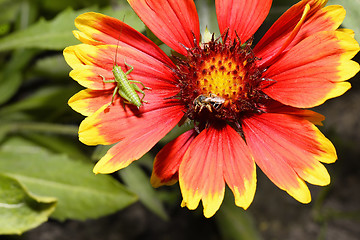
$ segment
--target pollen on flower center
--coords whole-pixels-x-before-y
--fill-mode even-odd
[[[246,114],[252,114],[258,111],[258,107],[266,96],[261,91],[260,83],[264,80],[261,76],[262,72],[257,68],[256,61],[258,60],[254,55],[250,47],[251,43],[241,44],[238,40],[233,41],[227,40],[226,35],[222,43],[219,39],[213,39],[209,42],[200,46],[188,50],[188,56],[184,59],[177,59],[178,70],[174,71],[178,74],[180,91],[179,95],[180,99],[188,109],[187,116],[191,119],[198,122],[206,122],[213,119],[218,119],[237,124],[239,118]]]

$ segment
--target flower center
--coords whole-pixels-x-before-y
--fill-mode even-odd
[[[227,41],[225,37],[224,43],[214,39],[200,47],[200,46],[188,50],[188,54],[185,59],[176,58],[178,68],[175,71],[179,79],[180,94],[179,94],[180,100],[184,103],[187,108],[187,117],[197,122],[206,124],[210,121],[217,120],[222,120],[240,127],[239,121],[242,117],[260,112],[259,105],[266,99],[266,95],[262,93],[260,83],[265,80],[261,76],[262,72],[257,68],[256,63],[257,59],[254,55],[250,47],[251,43],[242,44],[237,41]]]
[[[198,77],[198,87],[203,90],[204,93],[211,93],[215,94],[220,97],[228,99],[235,99],[238,94],[245,87],[243,86],[244,82],[243,79],[246,74],[246,70],[244,68],[246,65],[246,61],[238,63],[234,59],[230,59],[229,56],[221,54],[217,54],[208,59],[204,63],[200,68],[200,73]]]

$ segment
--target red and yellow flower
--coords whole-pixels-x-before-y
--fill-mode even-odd
[[[73,69],[69,75],[86,88],[69,99],[69,105],[76,111],[88,117],[80,124],[79,139],[87,145],[107,145],[116,143],[96,165],[94,173],[110,173],[125,167],[145,154],[178,123],[186,119],[194,123],[194,129],[187,131],[166,145],[156,156],[151,181],[155,187],[179,182],[183,198],[182,205],[194,210],[202,200],[204,215],[209,218],[218,210],[223,200],[226,183],[233,193],[236,205],[246,209],[252,202],[256,187],[256,164],[277,186],[302,203],[310,203],[311,197],[306,182],[317,185],[327,185],[330,181],[329,175],[322,163],[333,163],[337,158],[334,146],[316,127],[325,117],[306,108],[318,106],[328,99],[340,96],[350,88],[350,83],[345,82],[359,71],[359,65],[351,60],[359,50],[359,45],[354,39],[354,33],[348,29],[338,29],[345,16],[345,10],[340,6],[325,6],[326,0],[303,0],[293,6],[279,18],[252,49],[252,37],[269,13],[272,0],[215,0],[217,16],[221,35],[219,39],[210,38],[200,43],[199,19],[193,0],[127,0],[132,8],[156,36],[176,52],[170,58],[156,45],[143,35],[121,21],[98,13],[84,13],[74,21],[78,30],[73,35],[84,43],[64,49],[65,60]],[[124,72],[128,69],[125,63],[134,67],[128,78],[139,81],[152,90],[144,90],[146,103],[139,108],[127,103],[117,93],[113,103],[109,106],[116,83],[103,82],[103,78],[114,79],[112,71],[114,59]]]

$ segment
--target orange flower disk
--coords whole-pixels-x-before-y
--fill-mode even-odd
[[[252,202],[256,187],[256,165],[280,188],[302,203],[311,202],[311,195],[305,182],[321,186],[329,184],[330,176],[322,163],[334,163],[337,158],[334,146],[317,128],[325,118],[321,115],[306,109],[317,106],[329,99],[342,95],[352,86],[346,80],[354,76],[359,70],[359,64],[351,60],[360,49],[352,30],[338,29],[346,14],[342,6],[326,6],[326,0],[303,0],[293,6],[280,17],[253,48],[251,39],[270,11],[272,0],[215,0],[218,23],[222,35],[217,39],[206,33],[201,41],[197,11],[193,0],[127,0],[132,8],[157,37],[174,50],[176,54],[168,56],[156,45],[143,35],[121,21],[98,13],[86,13],[77,17],[75,24],[79,30],[74,31],[75,37],[84,43],[64,49],[65,60],[73,68],[69,75],[86,88],[73,96],[68,103],[76,111],[86,116],[79,129],[79,140],[88,145],[107,145],[116,143],[96,165],[94,173],[111,173],[125,167],[145,154],[178,123],[186,119],[194,123],[194,129],[187,131],[166,145],[156,156],[151,181],[154,187],[173,184],[179,181],[183,199],[182,205],[194,210],[202,200],[205,218],[213,216],[222,203],[226,184],[233,191],[236,205],[246,209]],[[102,80],[114,80],[112,71],[114,61],[126,72],[131,65],[134,69],[128,76],[128,80],[139,81],[152,90],[144,89],[146,103],[139,108],[126,102],[116,92],[114,102],[109,106],[117,83]]]

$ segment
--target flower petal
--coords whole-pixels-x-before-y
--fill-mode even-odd
[[[107,145],[119,142],[107,152],[105,156],[99,160],[93,171],[96,173],[111,173],[127,166],[133,161],[138,159],[146,153],[179,122],[183,115],[182,108],[184,108],[173,101],[168,100],[166,103],[163,99],[156,100],[154,96],[150,96],[147,99],[149,103],[138,109],[134,106],[125,105],[125,111],[119,102],[116,102],[108,108],[102,107],[95,113],[84,120],[81,124],[79,130],[79,140],[88,145],[94,145],[103,144]]]
[[[100,91],[94,90],[86,89],[79,92],[70,98],[68,102],[69,106],[74,110],[85,116],[89,116],[94,113],[100,108],[106,104],[107,105],[111,102],[112,98],[113,92],[112,90],[108,91]],[[118,95],[114,96],[117,98]]]
[[[336,153],[334,148],[330,141],[324,137],[318,129],[313,124],[306,120],[294,116],[281,114],[266,113],[243,120],[243,128],[248,146],[249,146],[257,164],[268,177],[281,189],[286,191],[297,200],[303,203],[308,203],[311,199],[310,193],[306,185],[302,179],[316,185],[324,185],[329,184],[330,178],[325,168],[318,161],[329,163],[336,160]]]
[[[94,46],[86,44],[78,44],[80,45],[71,46],[66,48],[63,53],[64,54],[65,60],[68,64],[73,69],[70,73],[70,77],[71,77],[80,84],[85,87],[96,90],[108,90],[114,88],[114,83],[104,83],[102,76],[106,79],[114,79],[114,76],[112,72],[113,64],[114,61],[112,57],[115,54],[109,50],[111,45],[107,46],[103,45],[99,47]],[[108,50],[106,55],[104,51]]]
[[[238,35],[242,43],[246,42],[249,38],[253,36],[265,19],[269,12],[272,4],[272,0],[255,0],[249,1],[227,0],[215,0],[216,10],[219,27],[221,34],[228,30],[229,30],[228,35],[231,39],[235,39]]]
[[[307,120],[315,124],[320,126],[324,125],[322,123],[325,119],[326,118],[322,115],[316,112],[309,110],[296,108],[282,104],[279,102],[272,100],[269,99],[266,103],[266,105],[262,107],[261,108],[262,111],[268,113],[276,113],[293,115]]]
[[[350,83],[343,81],[355,75],[360,69],[358,64],[350,60],[359,50],[359,46],[352,36],[340,31],[330,31],[317,33],[305,39],[291,49],[285,54],[265,72],[263,76],[274,80],[274,83],[264,88],[262,91],[272,98],[286,105],[302,108],[314,107],[321,104],[327,100],[341,95],[350,88]]]
[[[304,9],[304,11],[301,18],[297,24],[287,38],[283,43],[280,49],[278,49],[276,53],[275,53],[265,62],[261,61],[261,66],[265,66],[264,68],[268,67],[266,66],[271,66],[278,58],[280,56],[283,54],[286,48],[293,43],[293,41],[296,37],[300,31],[310,10],[310,6],[307,4]]]
[[[128,77],[130,79],[136,80],[140,81],[148,87],[148,85],[155,85],[159,86],[166,85],[169,83],[175,84],[176,82],[173,72],[169,66],[162,62],[156,60],[150,56],[144,53],[128,47],[118,47],[114,45],[104,45],[94,46],[86,44],[79,44],[81,45],[72,46],[65,49],[64,52],[65,59],[70,66],[74,69],[70,73],[71,77],[85,87],[95,90],[107,90],[115,88],[115,83],[106,83],[103,81],[103,77],[107,80],[113,80],[114,78],[112,71],[114,64],[121,67],[124,72],[130,70],[126,63],[134,68]]]
[[[227,126],[221,134],[223,141],[222,145],[222,149],[224,156],[223,160],[224,162],[224,177],[227,184],[233,192],[235,199],[235,204],[240,207],[247,209],[253,200],[255,194],[256,186],[256,170],[255,163],[245,142],[239,134],[235,130],[228,126]]]
[[[193,0],[184,0],[180,1],[176,0],[128,0],[128,2],[141,19],[157,37],[174,50],[183,55],[187,55],[187,51],[186,48],[191,48],[198,44],[200,38],[199,21],[195,5]]]
[[[290,49],[299,42],[305,38],[321,31],[332,31],[337,29],[342,22],[345,16],[345,11],[342,6],[337,5],[324,7],[327,1],[328,0],[303,0],[293,6],[278,19],[254,48],[255,55],[261,59],[259,62],[259,66],[266,62],[283,47],[284,43],[289,37],[300,20],[306,5],[310,4],[310,10],[307,15],[306,19],[299,32],[293,40],[284,51],[285,52]],[[262,66],[265,68],[268,66]]]
[[[189,146],[197,135],[196,130],[189,130],[178,137],[164,146],[160,152],[156,156],[154,162],[154,167],[151,178],[151,183],[154,187],[158,187],[164,185],[171,185],[178,181],[178,172],[181,161],[183,157]]]
[[[176,99],[163,99],[173,96],[172,92],[165,93],[153,88],[152,91],[147,92],[145,99],[148,101],[138,109],[136,106],[128,104],[123,105],[121,101],[116,101],[109,107],[104,106],[93,114],[83,120],[84,121],[80,124],[79,135],[80,141],[88,145],[95,145],[102,144],[106,145],[115,143],[126,138],[131,138],[132,135],[137,134],[145,129],[150,130],[147,128],[156,128],[156,124],[163,125],[159,124],[161,120],[170,122],[182,116],[183,105],[182,107]],[[165,114],[170,119],[163,119]],[[100,135],[93,133],[98,131]],[[177,113],[178,110],[181,113]]]
[[[75,20],[75,26],[81,31],[73,31],[76,38],[85,43],[92,45],[97,45],[106,44],[123,46],[133,48],[150,56],[159,61],[165,63],[170,66],[174,66],[172,62],[168,57],[157,45],[140,33],[131,27],[119,20],[99,13],[90,12],[79,15]]]
[[[183,198],[182,207],[186,206],[191,210],[196,209],[200,200],[202,200],[204,209],[204,217],[212,217],[219,208],[223,200],[225,189],[225,184],[223,172],[225,158],[225,154],[223,150],[224,144],[224,135],[229,127],[214,127],[212,126],[207,129],[203,130],[193,141],[186,152],[180,165],[179,174],[179,182]]]

